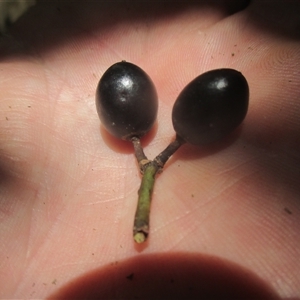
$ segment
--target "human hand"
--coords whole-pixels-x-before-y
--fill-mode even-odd
[[[299,5],[295,2],[277,1],[275,5],[259,0],[253,2],[243,10],[239,1],[226,1],[215,4],[196,3],[92,2],[41,2],[19,21],[1,45],[0,173],[1,177],[1,241],[0,298],[80,298],[144,298],[190,297],[239,299],[243,296],[256,299],[300,297],[299,226],[299,117]],[[171,119],[171,108],[178,94],[187,83],[200,74],[211,69],[227,67],[242,71],[250,86],[250,103],[248,115],[238,133],[212,147],[202,148],[185,145],[173,156],[157,179],[153,195],[149,241],[142,249],[133,243],[132,229],[140,177],[133,153],[132,145],[112,138],[102,128],[95,109],[95,90],[100,77],[111,64],[123,60],[135,63],[149,74],[156,86],[159,98],[159,110],[156,128],[143,140],[148,158],[154,158],[174,137]]]

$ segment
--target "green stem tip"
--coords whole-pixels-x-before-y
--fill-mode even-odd
[[[154,186],[156,173],[158,172],[159,168],[156,162],[151,162],[145,166],[141,183],[138,193],[138,202],[134,222],[133,234],[135,242],[140,243],[145,242],[148,236],[149,230],[149,224],[150,208],[153,188]]]

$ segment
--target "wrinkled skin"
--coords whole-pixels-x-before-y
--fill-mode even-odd
[[[152,286],[155,294],[147,296],[157,299],[161,292],[172,293],[172,288],[154,290],[159,281],[151,277],[149,265],[154,266],[157,261],[167,262],[156,276],[166,276],[173,271],[183,286],[172,285],[178,296],[193,272],[201,272],[205,282],[218,291],[218,285],[206,272],[223,272],[225,278],[244,283],[250,291],[257,285],[273,299],[296,299],[300,297],[300,171],[299,117],[300,69],[299,1],[269,1],[256,0],[244,8],[241,1],[219,1],[214,5],[205,2],[174,5],[174,1],[153,4],[115,1],[40,2],[13,27],[8,37],[2,38],[0,52],[0,185],[0,256],[0,298],[69,298],[79,295],[128,298],[143,295],[135,286]],[[137,248],[132,239],[132,226],[140,177],[131,144],[111,138],[101,126],[95,108],[94,94],[99,78],[110,65],[121,60],[133,62],[145,70],[154,81],[159,97],[159,110],[156,128],[143,142],[147,156],[154,158],[174,137],[171,121],[172,105],[182,88],[191,80],[206,70],[223,67],[235,68],[244,74],[250,85],[250,102],[248,114],[241,128],[226,140],[209,148],[199,148],[185,144],[170,160],[156,182],[151,211],[151,233],[146,245]],[[103,295],[100,284],[115,287]],[[183,270],[180,261],[188,262],[192,258],[191,267]],[[188,290],[196,299],[199,295],[196,286]],[[233,290],[231,285],[221,280],[224,290]],[[126,275],[124,286],[118,279],[121,273]],[[147,277],[148,282],[138,281],[139,274]],[[238,276],[244,272],[252,276]]]

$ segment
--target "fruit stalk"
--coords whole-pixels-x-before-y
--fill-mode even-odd
[[[152,162],[145,156],[140,140],[138,137],[132,137],[131,140],[133,144],[135,153],[135,156],[139,165],[140,170],[143,175],[145,167],[148,163]]]
[[[159,155],[158,154],[154,160],[159,166],[162,170],[164,166],[164,165],[168,160],[185,142],[184,140],[177,135],[176,136],[175,140],[170,143]]]
[[[153,189],[155,181],[155,177],[160,167],[155,162],[151,162],[145,166],[143,175],[140,187],[138,193],[138,200],[137,209],[135,215],[133,233],[134,239],[136,243],[141,243],[145,242],[148,236],[149,232],[149,223],[150,209],[152,194]]]
[[[162,171],[164,165],[170,157],[172,155],[176,152],[181,145],[186,142],[176,135],[176,139],[169,144],[153,161],[149,160],[144,153],[139,137],[132,137],[131,140],[133,144],[135,152],[135,156],[139,165],[141,173],[143,174],[141,184],[138,193],[138,202],[134,220],[133,236],[136,243],[141,243],[145,242],[148,236],[149,232],[150,207],[151,205],[152,193],[154,186],[156,174]]]

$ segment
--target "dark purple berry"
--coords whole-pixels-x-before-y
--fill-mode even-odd
[[[129,140],[133,137],[140,137],[146,134],[151,128],[156,120],[158,105],[157,95],[155,87],[149,76],[140,68],[134,64],[123,61],[111,66],[103,75],[99,82],[96,93],[96,106],[99,117],[103,125],[113,136],[125,140]]]
[[[248,107],[249,95],[249,89],[248,84],[244,76],[238,71],[231,69],[217,69],[205,73],[199,76],[189,83],[182,91],[175,102],[172,113],[172,118],[173,126],[178,136],[187,142],[196,145],[205,145],[222,139],[230,133],[242,122],[246,115]]]

